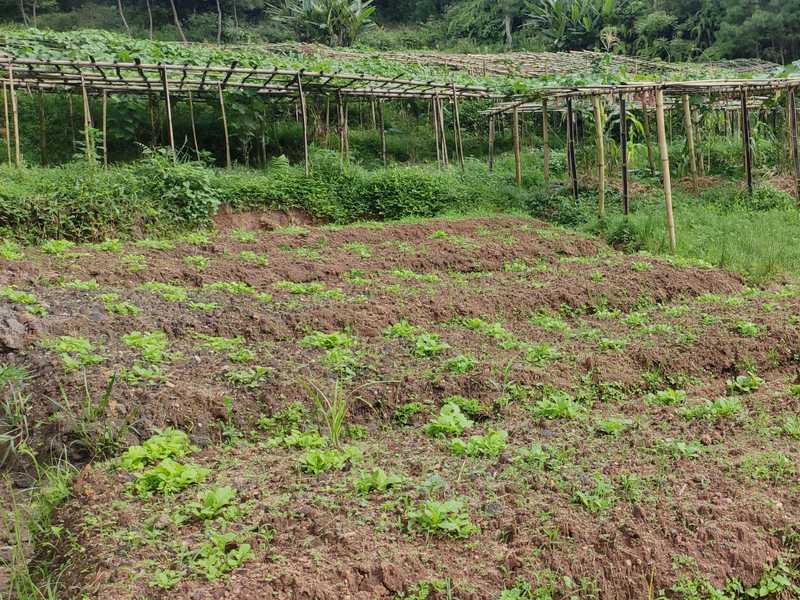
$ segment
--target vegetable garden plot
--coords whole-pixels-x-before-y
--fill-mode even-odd
[[[173,597],[375,598],[446,597],[493,599],[527,589],[585,597],[647,597],[648,591],[728,588],[729,597],[760,583],[788,593],[797,585],[791,531],[797,520],[797,384],[799,290],[789,286],[768,291],[748,290],[737,277],[699,263],[618,254],[602,244],[532,220],[507,217],[324,228],[294,226],[272,232],[237,230],[193,234],[180,239],[77,246],[53,241],[37,249],[20,248],[4,262],[3,304],[28,333],[11,363],[22,370],[5,378],[31,397],[28,441],[42,457],[63,444],[84,468],[74,481],[73,496],[53,515],[61,536],[51,540],[67,569],[60,581],[65,592],[106,598]],[[24,468],[25,454],[10,457]]]

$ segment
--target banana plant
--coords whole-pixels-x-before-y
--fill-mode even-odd
[[[371,17],[376,9],[372,6],[373,0],[284,0],[283,2],[269,3],[266,8],[274,17],[290,26],[305,41],[323,41],[332,46],[351,46],[362,33],[373,25]]]

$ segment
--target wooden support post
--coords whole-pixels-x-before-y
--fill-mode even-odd
[[[44,94],[41,90],[38,95],[38,101],[40,133],[40,149],[41,165],[46,166],[48,161],[47,156],[47,133],[44,108]]]
[[[495,133],[495,115],[490,115],[489,119],[488,128],[488,168],[490,173],[493,172],[494,164],[494,155]]]
[[[349,106],[345,99],[343,101],[342,107],[343,121],[343,132],[344,136],[343,140],[344,144],[344,151],[346,159],[349,161]]]
[[[446,131],[444,121],[443,101],[442,98],[437,96],[437,106],[439,115],[440,137],[442,145],[442,155],[443,163],[445,167],[449,166],[449,155],[446,136]]]
[[[107,128],[107,91],[103,89],[102,96],[102,129],[103,151],[104,168],[108,166],[108,151]]]
[[[76,130],[75,126],[74,117],[73,96],[71,91],[67,93],[68,109],[70,126],[71,136],[71,145],[74,151],[76,137]]]
[[[434,129],[437,157],[437,163],[440,167],[444,165],[441,156],[441,147],[438,109],[436,100],[435,98],[431,100],[431,110],[432,124]]]
[[[343,164],[346,157],[345,133],[344,112],[344,107],[342,95],[338,94],[337,109],[340,152],[340,159]]]
[[[162,66],[160,70],[164,95],[168,126],[168,137],[172,156],[174,161],[177,161],[175,142],[174,137],[171,103],[169,88],[168,77],[166,72],[166,68]]]
[[[628,134],[626,104],[625,96],[620,92],[619,99],[620,121],[620,144],[622,177],[622,197],[623,211],[625,215],[629,215],[629,183],[628,160],[628,146],[627,144]]]
[[[659,89],[656,92],[656,104],[657,132],[662,169],[662,175],[664,190],[666,214],[667,233],[671,253],[676,253],[676,236],[672,203],[672,192],[670,167],[667,137],[665,125],[663,90]]]
[[[548,101],[546,98],[542,100],[542,116],[543,120],[542,127],[543,151],[543,175],[545,185],[549,184],[550,170],[550,158],[549,135],[548,118],[549,120],[548,109]]]
[[[325,123],[324,138],[324,142],[325,148],[328,148],[328,141],[330,126],[330,112],[331,102],[329,97],[326,97]]]
[[[382,99],[378,101],[377,109],[378,113],[378,121],[381,149],[381,154],[384,167],[386,167],[388,163],[387,154],[387,148],[385,132],[384,102]]]
[[[297,83],[300,102],[300,107],[302,123],[304,159],[304,171],[306,177],[310,176],[310,166],[308,140],[308,125],[306,100],[302,84],[302,75],[298,74],[297,79]]]
[[[16,91],[14,83],[13,67],[10,63],[8,66],[9,81],[9,85],[11,100],[12,118],[14,131],[15,161],[17,167],[22,167],[22,157],[20,141],[19,126],[19,118]]]
[[[190,121],[192,133],[193,141],[194,148],[197,160],[200,161],[200,155],[198,141],[197,137],[195,120],[193,106],[193,101],[191,92],[188,93],[188,98]],[[262,133],[262,144],[263,142],[263,131]]]
[[[568,97],[566,102],[567,106],[567,157],[569,177],[574,199],[577,201],[578,197],[577,166],[575,156],[575,138],[574,119],[572,99]]]
[[[148,99],[149,115],[151,130],[151,143],[154,147],[158,145],[158,139],[159,137],[157,132],[156,123],[155,104],[152,93],[148,93]]]
[[[750,126],[747,91],[743,89],[741,92],[742,121],[743,146],[745,169],[748,190],[751,195],[753,191],[752,158],[752,149],[750,131]]]
[[[682,96],[684,119],[684,124],[689,154],[689,161],[690,171],[695,189],[698,187],[698,179],[697,160],[695,150],[694,131],[690,99],[687,93]]]
[[[600,96],[592,96],[594,112],[596,141],[596,146],[598,169],[598,215],[602,218],[605,213],[605,178],[606,174],[605,157],[604,126],[603,111]]]
[[[8,100],[8,96],[6,82],[3,80],[2,85],[3,101],[4,115],[5,137],[7,153],[7,161],[10,166],[12,163],[11,136],[10,124]]]
[[[643,126],[643,131],[647,147],[648,163],[651,173],[654,174],[656,170],[655,167],[654,155],[652,143],[652,137],[651,133],[649,112],[647,108],[644,94],[642,98]]]
[[[512,131],[513,147],[515,163],[515,181],[517,186],[522,186],[522,181],[521,158],[520,146],[519,113],[515,107],[512,113]]]
[[[798,127],[796,103],[796,88],[789,88],[787,95],[788,121],[791,155],[795,184],[795,193],[798,203],[800,203],[800,151],[798,148]]]
[[[231,159],[230,142],[225,107],[222,85],[218,84],[218,93],[224,132],[226,157],[226,168],[231,169]]]
[[[461,170],[464,171],[463,139],[462,140],[460,119],[458,97],[455,85],[453,82],[452,87],[452,98],[454,115],[453,116],[453,121],[456,153],[457,153],[460,164]]]
[[[84,132],[85,154],[88,162],[95,162],[94,141],[90,130],[92,129],[92,121],[87,91],[84,83],[83,76],[81,76],[81,85],[83,105],[84,123]]]

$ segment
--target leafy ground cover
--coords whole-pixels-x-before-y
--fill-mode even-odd
[[[10,352],[2,369],[4,458],[24,487],[26,472],[64,454],[81,469],[46,522],[31,528],[37,560],[63,595],[108,598],[392,598],[769,598],[800,594],[797,557],[800,329],[800,289],[790,284],[750,289],[740,277],[690,259],[620,254],[603,243],[527,218],[505,216],[382,224],[195,232],[178,239],[7,247],[0,272],[4,320],[14,324],[0,339]]]

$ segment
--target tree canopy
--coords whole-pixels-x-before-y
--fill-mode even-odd
[[[0,14],[8,21],[55,29],[91,28],[117,30],[141,37],[232,43],[245,42],[315,41],[338,46],[361,44],[383,49],[426,48],[472,51],[512,49],[538,51],[597,49],[674,61],[696,59],[760,58],[784,64],[800,59],[800,3],[781,0],[39,0],[0,0]]]

